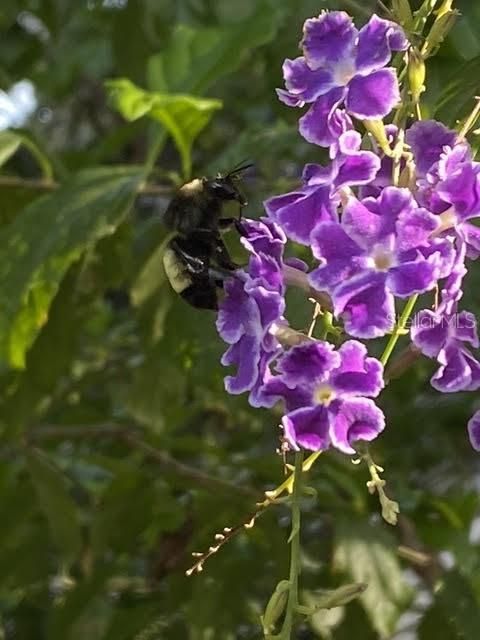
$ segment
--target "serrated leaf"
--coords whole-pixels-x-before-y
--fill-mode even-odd
[[[5,130],[0,132],[0,166],[6,163],[9,159],[18,149],[22,142],[22,138],[15,133],[9,130]]]
[[[65,484],[65,477],[50,462],[43,454],[35,450],[30,450],[27,455],[27,462],[32,481],[39,500],[40,507],[48,521],[53,540],[67,563],[72,562],[77,556],[81,549],[82,543],[81,534],[76,506],[69,494]]]
[[[156,91],[184,91],[201,94],[219,78],[235,70],[241,64],[245,54],[249,53],[256,47],[272,40],[284,18],[286,11],[284,4],[270,0],[263,0],[256,3],[254,12],[244,20],[237,23],[216,28],[193,29],[186,25],[178,25],[174,31],[167,50],[151,57],[148,63],[148,75],[149,87]]]
[[[131,203],[142,177],[141,171],[137,168],[108,168],[81,172],[55,192],[39,199],[25,208],[9,226],[0,235],[0,319],[0,360],[16,368],[23,368],[25,364],[25,355],[47,318],[50,304],[69,266],[101,238],[112,233],[123,219]]]
[[[355,522],[339,520],[337,531],[337,543],[334,559],[335,567],[349,575],[355,582],[364,583],[369,586],[359,599],[366,611],[374,628],[382,638],[390,637],[394,630],[398,619],[410,601],[411,591],[404,578],[402,570],[396,556],[394,539],[378,525],[374,527],[361,522]]]
[[[126,119],[132,121],[146,115],[161,123],[173,138],[182,160],[182,167],[185,178],[190,177],[191,167],[191,150],[193,142],[208,123],[214,111],[221,108],[223,103],[219,100],[195,97],[191,95],[181,94],[155,93],[144,91],[125,78],[120,78],[106,83],[115,107]]]

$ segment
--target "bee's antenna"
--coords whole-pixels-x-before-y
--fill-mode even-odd
[[[254,163],[250,162],[244,164],[246,160],[242,160],[239,164],[234,167],[230,172],[228,172],[226,176],[227,178],[238,174],[243,172],[254,166]]]

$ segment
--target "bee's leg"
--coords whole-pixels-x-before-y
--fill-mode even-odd
[[[231,271],[238,269],[240,265],[236,264],[232,259],[227,248],[222,239],[218,237],[215,244],[215,255],[216,261],[219,266]]]
[[[189,253],[181,247],[177,240],[173,239],[170,243],[170,247],[174,250],[177,255],[180,256],[186,267],[190,273],[195,274],[200,274],[208,270],[208,266],[205,261],[200,258],[194,256]]]

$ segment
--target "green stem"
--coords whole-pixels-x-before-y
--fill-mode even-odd
[[[291,545],[290,554],[289,593],[285,617],[281,632],[279,638],[282,640],[290,640],[297,611],[298,604],[298,584],[300,569],[300,538],[301,516],[300,501],[302,486],[303,460],[303,451],[298,451],[295,455],[295,464],[293,489],[291,505],[292,519],[292,527],[289,541]]]
[[[29,137],[25,135],[21,135],[22,143],[30,152],[35,159],[38,164],[42,174],[43,178],[47,183],[53,180],[53,169],[49,159],[47,157],[33,141]]]
[[[393,352],[394,349],[398,341],[412,312],[418,298],[418,294],[414,294],[407,302],[398,322],[395,327],[393,332],[380,359],[383,365],[385,366]]]

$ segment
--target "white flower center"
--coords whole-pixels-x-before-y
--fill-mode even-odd
[[[353,60],[349,60],[347,59],[337,64],[333,75],[335,84],[337,86],[346,86],[354,76],[356,72],[355,66]]]
[[[377,245],[373,250],[371,257],[373,261],[374,268],[379,271],[387,271],[395,264],[395,259],[392,251],[381,245]]]
[[[317,404],[321,404],[327,407],[335,397],[335,393],[332,387],[328,384],[322,383],[316,389],[314,393],[314,399]]]

